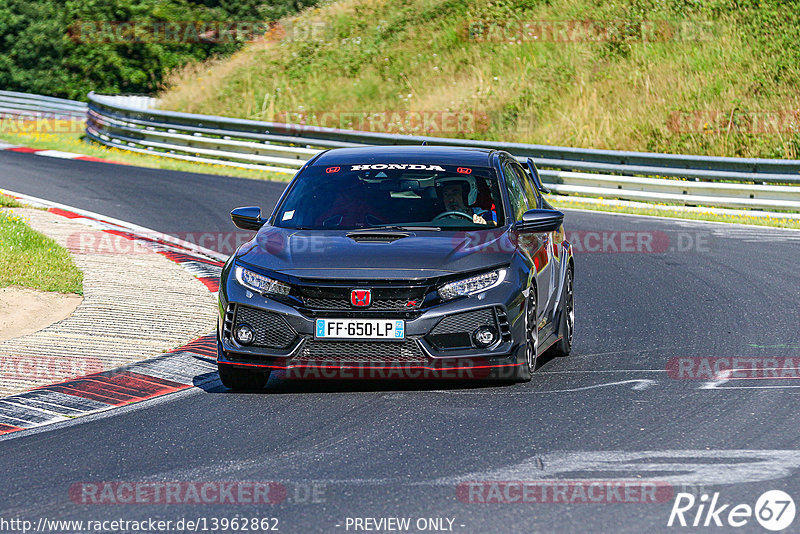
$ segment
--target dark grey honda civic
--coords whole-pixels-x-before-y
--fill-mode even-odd
[[[532,159],[524,166],[504,151],[455,147],[413,146],[330,149],[315,156],[300,169],[266,219],[258,207],[235,208],[231,214],[235,226],[256,232],[252,239],[240,247],[223,268],[219,293],[218,368],[222,384],[231,389],[260,389],[272,373],[288,378],[490,378],[528,382],[545,350],[563,357],[571,351],[574,325],[572,247],[565,237],[562,212],[553,209],[541,195],[546,192]]]

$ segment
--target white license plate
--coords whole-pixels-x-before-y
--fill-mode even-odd
[[[365,319],[316,319],[315,339],[359,339],[382,340],[397,340],[404,339],[405,333],[405,320]]]

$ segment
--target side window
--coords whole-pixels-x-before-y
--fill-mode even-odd
[[[526,172],[520,167],[514,166],[520,174],[521,173],[524,178],[523,183],[526,197],[528,201],[528,206],[532,209],[540,206],[540,201],[539,194],[534,184],[532,176]]]
[[[522,214],[528,210],[528,206],[523,184],[523,177],[519,175],[515,168],[510,162],[503,163],[503,172],[505,177],[508,190],[509,198],[511,205],[511,215],[514,220],[518,221],[522,219]]]

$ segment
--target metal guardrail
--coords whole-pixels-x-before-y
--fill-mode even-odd
[[[157,109],[160,103],[159,99],[146,95],[127,94],[125,95],[104,95],[104,99],[108,101],[116,104],[128,106],[137,109],[145,110],[150,109]]]
[[[86,135],[97,142],[131,151],[191,161],[292,174],[316,153],[327,148],[383,144],[466,146],[505,149],[522,160],[533,156],[546,184],[558,194],[747,209],[800,211],[800,161],[711,157],[584,149],[377,133],[179,113],[154,109],[159,101],[147,96],[89,94],[89,103],[11,91],[0,91],[0,117],[12,116],[25,119],[52,118],[86,121]],[[662,179],[653,176],[683,179]]]
[[[532,156],[541,170],[542,178],[553,191],[561,194],[710,206],[800,212],[800,161],[794,160],[730,158],[601,150],[365,132],[183,113],[138,107],[116,97],[89,93],[86,133],[93,141],[127,150],[186,160],[292,174],[317,152],[329,148],[368,145],[414,145],[421,144],[504,149],[522,160]]]
[[[85,103],[66,99],[9,91],[0,91],[0,114],[6,115],[36,118],[49,118],[54,117],[64,119],[84,120],[88,107]]]

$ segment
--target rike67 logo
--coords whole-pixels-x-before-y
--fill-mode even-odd
[[[764,528],[771,531],[781,531],[788,528],[793,523],[796,513],[795,504],[791,496],[781,490],[771,490],[762,494],[756,501],[754,506],[745,503],[737,504],[726,503],[721,500],[719,492],[715,492],[712,497],[704,493],[698,498],[689,493],[678,493],[674,503],[667,523],[668,527],[676,526],[685,527],[728,527],[739,528],[751,523],[753,518]]]

